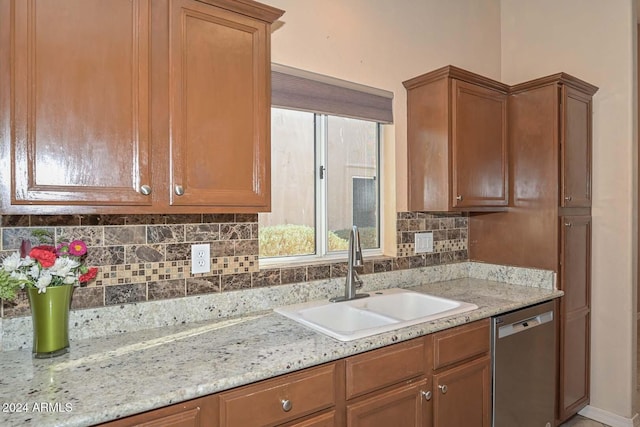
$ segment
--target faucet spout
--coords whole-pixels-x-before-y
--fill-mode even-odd
[[[348,269],[345,284],[345,293],[343,297],[332,298],[330,301],[334,302],[345,301],[360,298],[368,297],[370,294],[358,293],[356,290],[362,286],[363,282],[359,277],[355,268],[363,265],[363,258],[358,228],[354,225],[350,231],[349,238],[348,261]]]

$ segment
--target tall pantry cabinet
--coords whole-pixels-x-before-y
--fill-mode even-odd
[[[469,257],[473,260],[554,270],[558,272],[557,286],[566,293],[560,300],[559,321],[557,423],[566,420],[589,403],[590,335],[591,220],[591,160],[592,96],[598,91],[596,87],[564,73],[560,73],[510,87],[509,103],[510,193],[511,204],[507,212],[471,215],[469,221]]]

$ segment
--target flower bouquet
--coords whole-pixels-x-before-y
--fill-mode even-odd
[[[24,240],[19,250],[5,258],[0,266],[0,298],[8,300],[14,299],[19,288],[26,288],[31,308],[34,333],[33,342],[33,351],[36,357],[50,357],[66,353],[69,347],[68,334],[68,316],[73,288],[87,283],[96,277],[98,269],[94,267],[89,268],[86,264],[87,246],[82,240],[62,243],[56,246],[48,245],[39,245],[31,248],[31,242]]]

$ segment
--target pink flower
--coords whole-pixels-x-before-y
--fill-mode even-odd
[[[70,243],[68,249],[69,254],[75,256],[81,256],[87,253],[87,247],[85,243],[83,241],[79,240],[75,240]]]
[[[61,242],[56,248],[56,253],[58,256],[67,255],[69,252],[69,243],[67,242]]]

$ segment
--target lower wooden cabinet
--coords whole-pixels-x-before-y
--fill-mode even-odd
[[[433,375],[433,412],[434,426],[439,427],[454,426],[477,427],[490,427],[491,395],[490,357],[486,356]]]
[[[430,426],[430,409],[424,395],[430,392],[425,378],[415,383],[404,384],[383,392],[374,393],[369,397],[352,404],[347,404],[346,411],[347,427],[374,427],[405,426],[409,427],[420,426]]]
[[[461,426],[470,427],[489,427],[491,423],[491,392],[490,323],[489,319],[479,321],[440,332],[434,334],[433,413],[433,427]]]
[[[105,424],[109,427],[141,426],[202,427],[459,427],[490,427],[490,323],[488,318],[480,321],[453,328],[317,366],[168,407]]]

